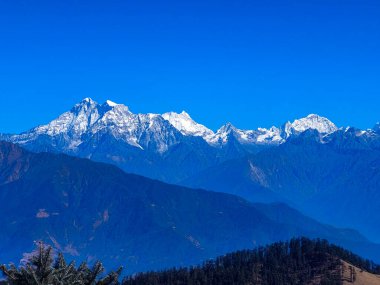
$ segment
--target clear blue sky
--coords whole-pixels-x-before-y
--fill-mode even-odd
[[[268,127],[312,113],[318,113],[328,117],[339,125],[351,125],[363,128],[372,127],[380,118],[380,1],[351,0],[233,0],[179,0],[167,1],[125,0],[121,1],[47,0],[0,0],[0,95],[1,99],[0,132],[20,132],[38,124],[46,123],[86,96],[100,102],[110,99],[130,106],[132,111],[143,112],[187,111],[198,121],[214,129],[229,121],[241,128]]]

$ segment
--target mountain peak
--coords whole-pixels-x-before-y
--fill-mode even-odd
[[[292,133],[301,133],[307,130],[315,130],[322,134],[329,134],[334,132],[338,130],[337,126],[328,119],[324,117],[320,116],[316,114],[309,114],[309,115],[303,118],[297,119],[292,123],[289,122],[285,124],[285,132],[288,138]]]
[[[173,112],[169,112],[162,115],[163,118],[168,121],[172,126],[178,130],[184,135],[196,136],[203,137],[206,141],[215,133],[203,125],[198,123],[194,121],[188,113],[184,111],[183,110],[180,114]]]
[[[236,133],[240,133],[241,131],[236,128],[231,122],[228,122],[219,129],[216,133],[210,140],[209,142],[213,144],[222,144],[222,145],[228,142],[230,137],[230,136],[234,136]]]
[[[185,111],[184,110],[179,114],[182,115],[184,117],[191,119],[190,115]]]
[[[99,105],[97,102],[88,97],[86,98],[85,98],[81,101],[79,103],[75,104],[71,111],[75,113],[77,113],[81,111],[82,110],[94,109],[98,107]]]
[[[227,122],[225,125],[220,128],[220,130],[222,130],[224,132],[229,132],[236,129],[236,128],[231,122]]]
[[[83,99],[79,104],[83,104],[87,103],[92,104],[96,104],[96,102],[92,99],[89,97],[87,97]]]
[[[225,136],[231,133],[238,131],[238,129],[230,122],[228,122],[219,129],[218,130],[216,134],[219,136]]]

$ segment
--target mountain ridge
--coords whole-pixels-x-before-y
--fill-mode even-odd
[[[215,132],[201,124],[194,121],[187,112],[183,111],[182,113],[170,112],[162,114],[133,114],[128,107],[122,104],[118,104],[108,100],[103,104],[99,104],[90,98],[85,98],[81,102],[76,104],[70,111],[66,112],[46,125],[41,125],[19,135],[13,135],[16,141],[20,135],[20,144],[25,140],[32,139],[34,135],[44,134],[51,135],[65,134],[73,131],[78,135],[82,135],[87,131],[96,133],[106,126],[116,128],[118,132],[129,129],[137,128],[136,125],[146,123],[153,124],[152,120],[155,118],[162,118],[183,135],[202,137],[205,141],[214,146],[226,143],[225,137],[230,133],[234,133],[241,142],[258,144],[271,143],[282,143],[290,136],[295,133],[300,133],[312,128],[323,134],[330,134],[339,129],[332,122],[325,118],[315,114],[311,114],[301,119],[297,119],[292,123],[288,121],[280,127],[262,128],[255,130],[242,130],[237,128],[230,123],[223,126]],[[131,138],[125,140],[133,146],[143,147],[136,143],[137,137],[130,134]],[[77,146],[72,144],[71,149]],[[162,129],[168,126],[160,126]],[[158,149],[157,151],[166,151]]]
[[[310,216],[324,222],[328,221],[336,226],[356,228],[370,238],[378,241],[380,224],[380,219],[377,213],[379,197],[378,187],[380,179],[380,151],[377,144],[373,146],[369,145],[366,136],[355,136],[355,140],[345,139],[346,135],[350,138],[353,134],[344,130],[339,130],[332,140],[329,136],[322,144],[319,140],[319,134],[314,132],[306,132],[290,140],[278,147],[264,150],[260,152],[224,162],[185,180],[182,184],[187,186],[229,193],[243,197],[251,201],[261,202],[280,201],[285,202]]]
[[[115,165],[127,172],[174,184],[179,184],[238,195],[255,202],[284,202],[322,221],[329,221],[337,226],[357,228],[371,239],[377,241],[380,218],[376,214],[377,188],[379,162],[376,157],[380,149],[380,128],[377,124],[373,129],[362,130],[351,127],[339,128],[326,118],[313,114],[271,129],[241,130],[229,123],[215,132],[195,122],[188,113],[142,114],[133,114],[127,106],[108,101],[100,105],[88,97],[55,120],[19,135],[0,135],[0,139],[15,143],[31,151],[40,152],[62,153]],[[351,207],[356,208],[356,204],[360,214],[354,216],[344,212]],[[214,143],[207,142],[202,136],[207,136],[210,140],[215,139]],[[329,214],[330,209],[335,207],[340,210]],[[302,205],[307,199],[309,207]],[[375,214],[370,212],[370,206],[374,208]]]
[[[0,134],[0,139],[19,144],[32,151],[39,152],[44,151],[67,154],[113,164],[128,172],[138,174],[171,183],[178,183],[224,161],[243,157],[248,154],[256,153],[268,148],[279,146],[301,135],[306,131],[314,131],[318,133],[317,139],[323,144],[327,140],[333,140],[343,129],[338,127],[326,118],[313,114],[296,120],[292,123],[288,122],[279,127],[261,128],[254,130],[242,130],[228,123],[215,132],[196,122],[184,111],[180,113],[171,112],[162,114],[133,114],[129,107],[108,100],[101,105],[90,98],[86,98],[71,109],[45,125],[38,126],[26,132],[16,135]],[[366,141],[366,145],[380,146],[380,133],[375,130],[359,131],[352,132],[351,136],[343,135],[351,141]]]
[[[109,260],[108,266],[120,262],[126,264],[131,272],[175,266],[196,264],[206,259],[238,249],[246,248],[296,236],[322,237],[343,245],[372,259],[379,260],[380,245],[373,244],[355,230],[339,229],[319,223],[282,204],[269,205],[253,204],[239,197],[221,193],[185,188],[126,173],[114,166],[85,159],[72,157],[62,154],[32,153],[10,143],[0,142],[0,199],[7,202],[0,209],[0,223],[2,230],[0,237],[0,258],[4,261],[12,261],[33,245],[32,241],[39,240],[54,244],[57,249],[72,257]],[[172,250],[174,244],[177,251]]]

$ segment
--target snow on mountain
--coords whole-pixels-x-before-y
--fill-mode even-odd
[[[228,143],[230,137],[232,136],[242,144],[249,145],[249,144],[256,145],[278,145],[284,143],[290,136],[299,134],[307,130],[315,130],[324,135],[331,134],[338,130],[335,124],[330,121],[326,118],[313,114],[307,115],[307,117],[295,120],[293,123],[287,122],[282,128],[272,127],[269,129],[263,128],[259,128],[256,130],[242,130],[235,127],[229,123],[218,130],[215,135],[210,138],[208,142],[213,145],[223,145]]]
[[[90,98],[86,98],[77,104],[69,111],[62,114],[56,119],[45,125],[39,126],[32,129],[19,135],[14,135],[9,138],[10,141],[21,144],[26,144],[36,140],[42,136],[54,137],[56,138],[60,137],[60,141],[66,141],[63,143],[67,149],[74,149],[82,143],[82,137],[101,116],[102,111],[97,103]]]
[[[259,143],[275,143],[279,144],[285,141],[284,138],[281,137],[281,130],[278,128],[273,126],[269,129],[262,128],[258,128],[258,132],[257,141]]]
[[[203,138],[207,141],[211,141],[209,140],[214,136],[214,132],[203,125],[200,124],[196,122],[191,118],[189,114],[184,111],[183,112],[179,114],[174,112],[169,112],[162,115],[162,117],[168,121],[178,130],[184,135],[189,136],[198,136]]]
[[[315,130],[322,134],[330,134],[338,130],[337,126],[329,120],[327,118],[319,116],[315,114],[311,114],[307,116],[307,117],[295,120],[293,123],[287,122],[284,127],[284,129],[287,139],[290,135],[301,133],[305,131],[310,129]]]
[[[105,104],[106,104],[111,107],[114,107],[118,105],[118,104],[112,101],[108,100],[106,100]]]
[[[106,134],[110,135],[116,139],[121,140],[133,146],[143,149],[150,149],[162,153],[166,151],[172,145],[178,143],[180,133],[168,122],[162,116],[155,114],[133,114],[128,107],[122,104],[118,104],[108,100],[101,105],[89,98],[88,97],[76,105],[69,111],[64,113],[56,119],[46,125],[40,126],[20,135],[13,136],[10,140],[21,144],[25,144],[37,139],[42,136],[46,136],[54,138],[59,141],[59,145],[66,151],[71,151],[75,152],[78,147],[88,139],[97,135],[102,135]]]
[[[163,114],[134,114],[127,106],[107,100],[102,105],[87,97],[70,110],[45,125],[41,125],[21,134],[15,135],[0,134],[0,139],[19,144],[30,151],[37,152],[45,152],[62,153],[117,165],[125,171],[173,183],[182,181],[221,162],[259,152],[269,146],[278,146],[308,130],[316,130],[307,134],[316,138],[319,142],[335,146],[340,149],[368,149],[373,148],[380,149],[380,124],[369,130],[364,131],[357,129],[338,129],[335,124],[323,117],[312,114],[300,119],[285,124],[281,127],[261,128],[253,130],[246,130],[240,129],[229,123],[223,126],[215,132],[205,126],[194,121],[187,112],[177,113],[171,112]]]
[[[64,113],[56,119],[50,122],[49,124],[37,127],[30,132],[40,134],[55,135],[70,132],[77,135],[80,135],[87,131],[91,125],[92,125],[99,119],[100,115],[98,104],[91,99],[87,98],[81,102],[77,104],[73,107],[71,111]]]
[[[194,121],[185,110],[181,113],[169,112],[162,115],[156,114],[133,114],[128,107],[122,104],[118,104],[109,100],[101,105],[89,98],[85,98],[69,111],[62,114],[56,119],[45,125],[40,126],[19,135],[6,136],[7,140],[21,144],[27,144],[34,141],[44,144],[50,144],[59,151],[71,152],[75,153],[80,146],[95,137],[98,139],[102,136],[106,135],[143,150],[149,150],[160,153],[164,153],[172,146],[181,142],[183,136],[192,137],[202,137],[210,146],[219,147],[227,144],[232,137],[243,145],[278,145],[286,141],[290,136],[299,134],[309,129],[317,130],[321,134],[330,134],[338,130],[335,124],[323,117],[313,114],[296,120],[292,123],[288,122],[282,128],[272,127],[270,129],[262,128],[255,130],[241,130],[229,123],[223,126],[215,133],[205,126]]]
[[[215,135],[211,137],[209,141],[211,144],[218,145],[218,144],[221,145],[225,144],[228,142],[229,136],[238,134],[244,132],[238,129],[230,123],[227,123],[227,124],[223,126],[217,131]]]
[[[270,128],[269,130],[264,128],[260,128],[256,130],[242,130],[237,128],[230,123],[228,123],[217,131],[217,133],[208,141],[215,145],[222,145],[228,143],[230,136],[232,136],[236,139],[243,144],[278,144],[284,141],[281,135],[281,130],[275,127]]]

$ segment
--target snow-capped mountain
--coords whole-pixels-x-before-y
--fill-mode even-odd
[[[68,152],[74,153],[92,137],[107,134],[131,146],[144,150],[148,149],[162,154],[168,151],[170,147],[182,141],[183,137],[202,137],[210,146],[219,147],[229,143],[231,136],[243,145],[277,145],[285,142],[290,136],[299,134],[309,129],[315,130],[324,135],[330,134],[338,130],[335,124],[323,117],[314,114],[296,120],[292,123],[288,122],[281,128],[273,127],[269,129],[261,128],[254,130],[241,130],[229,123],[223,126],[215,133],[205,126],[194,121],[185,110],[181,113],[169,112],[162,115],[158,114],[133,114],[128,107],[122,104],[118,104],[108,100],[104,104],[100,104],[87,97],[69,111],[62,114],[56,119],[45,125],[40,126],[19,135],[13,135],[9,140],[21,144],[28,144],[42,137],[49,138],[53,148],[63,149]]]
[[[201,170],[227,160],[244,156],[249,153],[257,153],[265,148],[278,146],[285,143],[290,139],[300,136],[304,132],[310,130],[318,134],[316,139],[322,142],[330,142],[346,148],[356,146],[363,148],[380,146],[380,134],[379,127],[365,131],[357,130],[348,132],[339,128],[326,118],[314,114],[285,124],[281,127],[261,128],[254,130],[242,130],[228,123],[215,132],[203,125],[196,122],[185,112],[179,113],[171,112],[163,114],[135,114],[126,106],[108,100],[101,105],[90,98],[86,98],[48,124],[36,127],[19,135],[0,135],[0,139],[19,144],[32,151],[64,153],[76,156],[89,158],[98,161],[115,164],[127,171],[170,182],[178,182]]]
[[[2,135],[1,139],[19,144],[28,149],[37,152],[46,152],[63,153],[80,157],[85,157],[94,160],[114,164],[129,172],[143,175],[153,178],[171,182],[182,180],[188,175],[210,166],[215,162],[215,152],[212,147],[199,136],[194,134],[185,136],[185,130],[180,131],[167,120],[161,114],[134,114],[127,106],[110,101],[100,104],[87,97],[71,109],[49,123],[32,129],[19,135]],[[177,114],[182,116],[182,126],[189,128],[188,122],[192,121],[191,127],[200,129],[200,125],[191,120],[190,116],[183,114]],[[203,126],[203,134],[207,135],[207,130]],[[174,118],[166,113],[165,117]]]
[[[224,145],[228,143],[231,136],[232,136],[238,141],[242,144],[249,145],[249,144],[262,145],[276,145],[284,142],[284,140],[281,136],[281,131],[279,128],[273,127],[269,129],[261,128],[256,129],[258,130],[242,130],[237,128],[230,123],[228,123],[222,127],[217,131],[215,135],[209,138],[208,142],[213,145]]]
[[[162,117],[168,121],[178,130],[184,135],[189,136],[198,136],[203,138],[207,141],[208,141],[215,135],[213,131],[202,125],[196,122],[191,118],[189,114],[184,111],[183,112],[179,114],[174,112],[169,112],[162,115]]]
[[[77,152],[79,147],[92,137],[107,134],[130,145],[143,150],[149,149],[159,153],[163,153],[180,140],[181,134],[166,120],[162,116],[155,114],[133,114],[128,107],[122,104],[117,104],[108,100],[101,105],[89,98],[86,98],[71,109],[46,125],[39,126],[31,130],[20,135],[12,136],[11,141],[21,144],[27,144],[44,136],[48,136],[56,142],[53,146],[68,152],[73,153]]]
[[[329,134],[333,133],[338,130],[338,127],[328,119],[324,117],[319,116],[315,114],[311,114],[307,116],[307,117],[295,120],[293,123],[287,122],[284,127],[285,137],[287,138],[292,135],[301,133],[307,130],[315,130],[322,134]]]
[[[339,129],[336,125],[326,118],[313,114],[307,115],[307,117],[295,120],[294,123],[288,122],[279,128],[274,126],[269,129],[263,128],[259,128],[256,130],[242,130],[237,128],[230,123],[227,124],[218,130],[215,135],[209,136],[207,140],[211,145],[218,146],[228,144],[230,138],[232,137],[244,145],[270,146],[282,144],[287,141],[288,138],[292,136],[298,135],[308,130],[315,130],[322,135],[327,135],[335,132]]]

